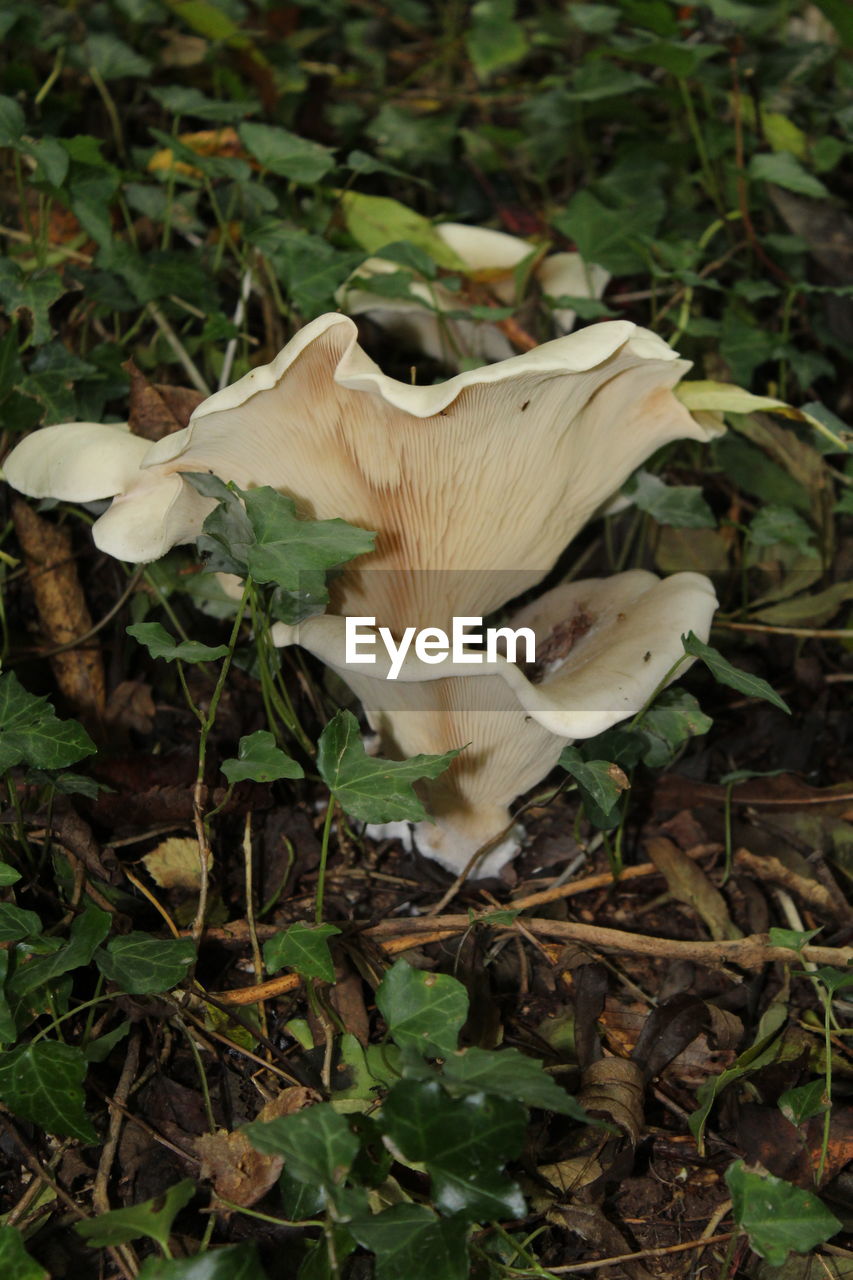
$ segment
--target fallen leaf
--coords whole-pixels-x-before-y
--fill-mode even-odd
[[[266,1194],[277,1181],[284,1165],[283,1156],[263,1154],[255,1149],[241,1130],[230,1132],[224,1130],[213,1134],[206,1134],[196,1139],[195,1148],[201,1160],[200,1176],[212,1182],[216,1193],[224,1199],[246,1207],[253,1205]],[[264,1106],[257,1117],[257,1121],[266,1122],[279,1117],[293,1114],[320,1101],[320,1095],[310,1088],[294,1086],[284,1090]]]
[[[196,838],[170,837],[163,841],[141,860],[155,883],[164,889],[196,894],[200,887],[199,847]],[[212,865],[213,855],[208,850],[208,865]]]
[[[79,580],[70,534],[63,528],[40,516],[22,499],[14,499],[12,506],[13,521],[23,553],[44,636],[50,647],[66,645],[92,632],[93,623]],[[80,717],[90,724],[99,722],[103,716],[106,700],[104,668],[100,648],[95,638],[81,640],[80,645],[52,655],[50,661],[61,692]]]

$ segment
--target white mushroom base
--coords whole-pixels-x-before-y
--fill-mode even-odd
[[[393,822],[366,825],[364,835],[376,842],[392,839],[400,841],[406,851],[415,850],[424,856],[437,862],[454,875],[458,876],[483,845],[433,822],[423,821],[416,824],[405,822]],[[516,822],[506,836],[488,850],[468,872],[468,878],[477,879],[496,876],[520,851],[526,831]]]

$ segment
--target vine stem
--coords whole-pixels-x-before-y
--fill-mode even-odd
[[[197,776],[193,791],[193,808],[194,826],[199,848],[200,870],[199,899],[192,930],[193,943],[198,947],[203,931],[208,899],[210,850],[203,810],[204,784],[208,738],[214,722],[232,660],[242,622],[250,596],[252,582],[251,577],[247,577],[228,642],[228,652],[223,661],[215,687],[200,732]]]
[[[322,924],[326,872],[330,834],[336,805],[335,798],[331,797],[327,808],[322,838],[315,907],[315,924]]]

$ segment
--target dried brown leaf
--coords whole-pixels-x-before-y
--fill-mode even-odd
[[[728,907],[722,895],[714,886],[699,866],[678,848],[672,841],[655,836],[644,843],[650,859],[665,876],[670,893],[678,900],[690,906],[700,915],[715,941],[734,940],[743,936],[730,917]]]
[[[196,1139],[195,1149],[201,1160],[200,1176],[211,1181],[217,1194],[224,1199],[246,1207],[253,1205],[267,1193],[279,1178],[284,1162],[282,1157],[263,1154],[254,1149],[241,1131],[228,1132],[224,1130],[213,1134],[206,1134]],[[286,1089],[263,1107],[256,1119],[266,1122],[281,1116],[293,1114],[320,1100],[320,1095],[310,1088],[295,1086]]]

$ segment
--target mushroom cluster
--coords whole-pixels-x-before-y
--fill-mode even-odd
[[[689,367],[657,336],[626,321],[606,322],[427,388],[387,378],[358,344],[354,321],[334,313],[310,322],[272,361],[201,403],[185,429],[150,445],[119,425],[67,424],[45,428],[22,441],[5,460],[6,479],[24,494],[80,501],[114,499],[92,528],[97,547],[124,560],[148,561],[197,536],[213,504],[184,479],[184,472],[210,472],[245,489],[268,484],[293,499],[302,518],[339,518],[377,533],[375,551],[348,563],[334,581],[330,611],[292,628],[277,626],[277,642],[302,644],[335,669],[361,699],[386,754],[393,757],[465,747],[446,773],[424,787],[431,818],[414,832],[419,850],[457,872],[509,826],[508,804],[549,772],[567,741],[593,735],[638,711],[681,654],[680,635],[691,629],[706,639],[715,605],[713,586],[698,574],[677,574],[664,581],[640,571],[557,587],[509,619],[534,631],[542,662],[528,672],[499,654],[491,662],[432,664],[408,653],[394,681],[380,659],[372,664],[347,661],[344,633],[347,617],[368,617],[398,638],[409,628],[449,630],[458,615],[486,617],[539,583],[577,532],[653,451],[676,438],[711,439],[715,427],[695,421],[671,391]],[[474,874],[493,874],[518,848],[517,837],[493,847]]]

